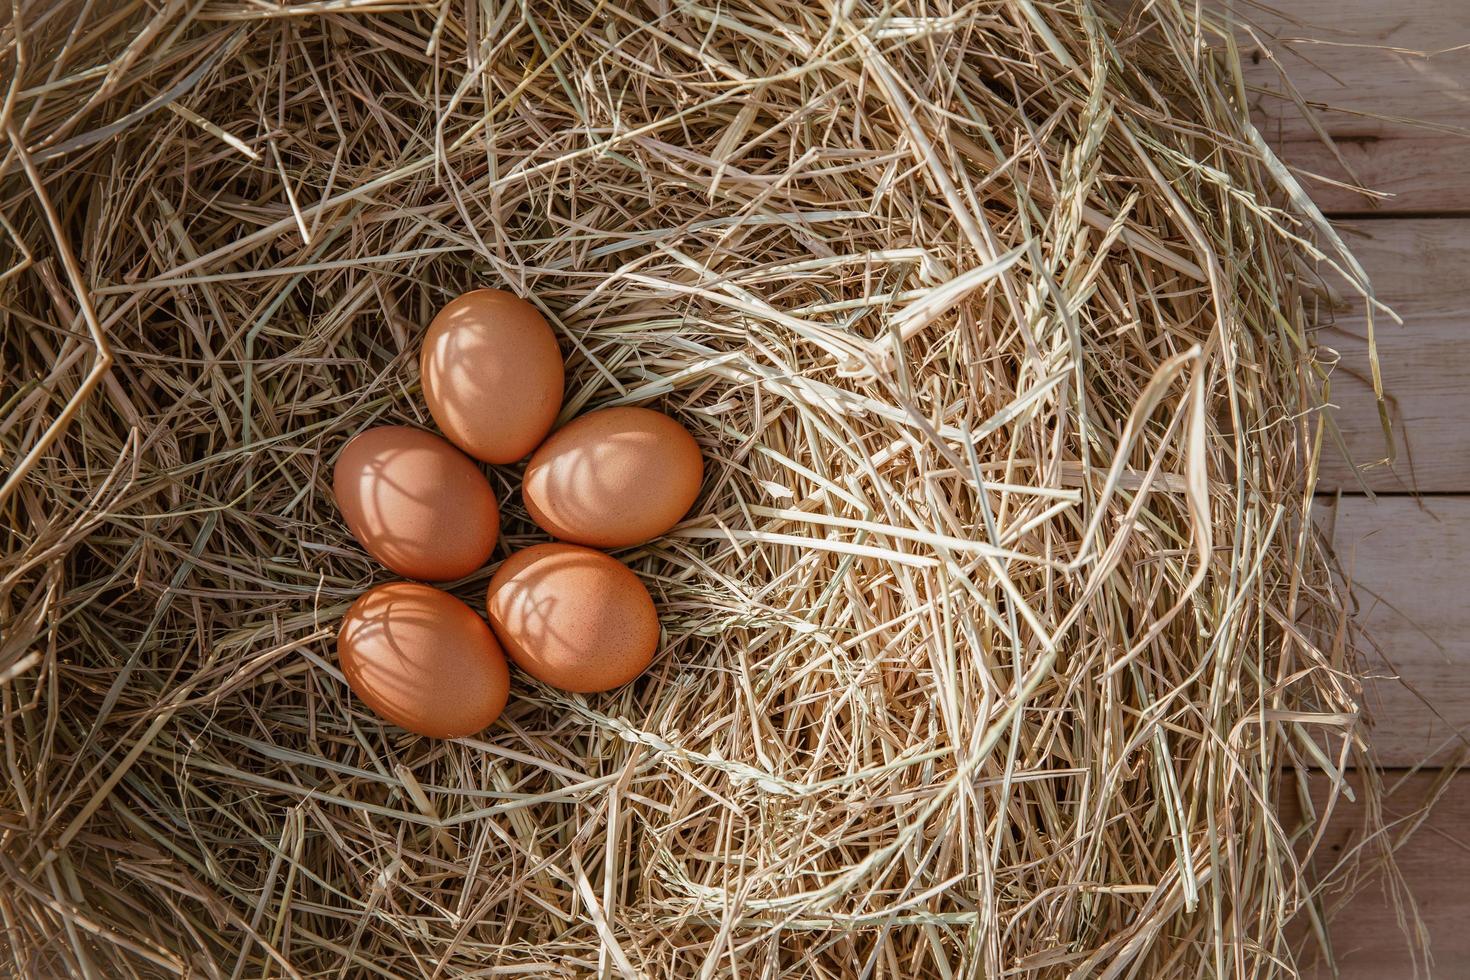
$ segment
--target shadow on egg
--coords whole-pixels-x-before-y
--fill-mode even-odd
[[[450,441],[475,458],[499,465],[524,458],[546,437],[560,408],[564,385],[564,367],[554,332],[533,305],[507,291],[480,288],[455,298],[438,313],[425,332],[420,362],[423,395],[431,415]]]
[[[635,407],[615,407],[579,416],[555,432],[530,459],[524,480],[524,500],[528,513],[539,526],[561,540],[602,548],[619,548],[638,544],[667,532],[685,516],[697,498],[703,478],[703,464],[698,443],[677,421],[656,411]]]
[[[338,637],[339,665],[353,693],[382,718],[408,730],[436,737],[455,737],[479,732],[497,718],[508,699],[509,675],[502,650],[486,624],[463,602],[435,588],[417,583],[398,582],[375,587],[357,600],[345,616]]]
[[[647,667],[657,647],[659,626],[653,599],[636,575],[611,556],[574,545],[555,543],[532,546],[509,557],[495,573],[487,590],[487,608],[491,624],[510,658],[526,672],[548,684],[571,692],[592,693],[609,690],[630,682]]]
[[[390,599],[377,603],[344,623],[340,639],[342,645],[353,650],[374,649],[371,658],[352,657],[343,669],[356,693],[368,703],[391,706],[421,702],[436,687],[432,678],[426,678],[418,654],[424,638],[432,633],[437,620],[421,602],[402,599]],[[379,711],[399,725],[407,714],[395,707]]]
[[[374,558],[400,575],[432,581],[452,580],[469,574],[487,562],[499,534],[499,509],[489,482],[470,459],[436,435],[405,427],[387,426],[366,430],[347,444],[333,469],[333,492],[350,532]]]

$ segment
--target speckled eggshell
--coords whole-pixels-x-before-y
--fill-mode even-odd
[[[461,578],[487,563],[499,533],[499,510],[491,485],[472,460],[433,433],[407,427],[385,426],[364,430],[346,444],[333,469],[333,489],[336,502],[352,534],[372,557],[399,575],[429,581],[443,581]]]
[[[437,425],[450,441],[478,460],[499,464],[515,462],[533,451],[547,435],[561,406],[564,381],[563,360],[554,333],[533,305],[503,290],[481,289],[463,294],[446,305],[433,319],[424,337],[420,363],[424,398]]]
[[[532,676],[562,690],[586,693],[603,692],[627,683],[647,668],[658,646],[659,625],[653,600],[639,578],[619,561],[603,553],[574,545],[551,543],[526,548],[506,559],[493,575],[487,591],[487,607],[491,625],[512,661]]]
[[[523,497],[529,515],[542,528],[560,540],[611,550],[638,544],[667,532],[689,511],[699,493],[703,472],[700,448],[690,433],[674,419],[657,411],[639,407],[615,407],[592,412],[574,419],[551,435],[532,456],[524,476]]]
[[[396,582],[377,586],[359,597],[345,614],[338,636],[338,664],[354,694],[383,719],[413,732],[439,739],[474,735],[494,722],[508,702],[509,671],[502,649],[486,623],[466,604],[435,587],[411,582]]]

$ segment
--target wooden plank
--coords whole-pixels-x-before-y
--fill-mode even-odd
[[[1366,703],[1376,722],[1372,740],[1382,766],[1409,767],[1428,760],[1438,765],[1470,740],[1470,605],[1464,572],[1466,556],[1470,554],[1470,495],[1420,498],[1386,497],[1373,501],[1363,497],[1319,498],[1319,519],[1330,532],[1360,604],[1358,621],[1381,652],[1370,657],[1372,673],[1378,678],[1367,683]]]
[[[1237,16],[1252,21],[1303,99],[1318,108],[1318,121],[1337,144],[1348,165],[1366,185],[1396,195],[1378,207],[1385,211],[1470,211],[1470,183],[1462,179],[1470,118],[1470,46],[1470,21],[1470,5],[1460,0],[1269,0],[1274,12],[1240,3],[1232,4]],[[1253,90],[1251,101],[1264,134],[1292,166],[1339,180],[1352,179],[1321,142],[1294,101]],[[1242,48],[1250,87],[1281,92],[1280,70],[1247,38]],[[1361,196],[1320,182],[1307,182],[1308,189],[1324,210],[1362,212],[1376,207]]]
[[[1341,228],[1345,240],[1370,276],[1381,299],[1405,319],[1402,327],[1383,315],[1374,321],[1399,458],[1392,468],[1378,467],[1362,471],[1365,482],[1376,492],[1470,493],[1470,316],[1470,219],[1418,220],[1361,221]],[[1383,458],[1385,445],[1370,384],[1363,303],[1344,295],[1336,306],[1337,323],[1319,332],[1319,340],[1342,355],[1332,380],[1331,401],[1339,407],[1335,417],[1354,461],[1361,465]],[[1322,488],[1358,490],[1348,463],[1329,446],[1322,462]]]
[[[1441,791],[1435,784],[1439,772],[1408,775],[1384,773],[1384,813],[1390,827],[1389,840],[1395,841],[1394,859],[1427,933],[1431,977],[1458,978],[1470,976],[1470,931],[1464,927],[1470,874],[1470,771],[1452,776]],[[1366,878],[1361,889],[1349,897],[1325,893],[1322,905],[1336,910],[1327,927],[1341,980],[1394,980],[1412,978],[1417,962],[1423,976],[1424,944],[1406,935],[1400,925],[1387,878],[1380,874]],[[1362,849],[1361,810],[1367,803],[1360,776],[1351,776],[1357,803],[1339,798],[1313,867],[1323,871],[1357,854],[1363,857],[1365,866],[1382,851],[1373,844]],[[1302,959],[1308,978],[1327,980],[1333,974],[1316,954],[1315,943]],[[1328,781],[1320,773],[1307,776],[1312,802],[1320,813],[1328,798]],[[1293,827],[1301,809],[1294,792],[1286,792],[1281,810],[1284,827]],[[1431,802],[1422,824],[1414,823]]]
[[[1279,138],[1267,139],[1328,217],[1356,217],[1403,214],[1470,215],[1470,181],[1465,181],[1462,170],[1470,144],[1463,138],[1431,135],[1413,138],[1345,138],[1338,143],[1338,153],[1361,185],[1391,196],[1375,200],[1331,182],[1352,182],[1329,148],[1319,142],[1285,142]],[[1343,137],[1342,127],[1329,127],[1336,139]]]

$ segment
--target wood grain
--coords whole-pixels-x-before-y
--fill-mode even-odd
[[[1470,46],[1470,26],[1470,4],[1460,0],[1270,0],[1275,12],[1236,3],[1236,17],[1250,19],[1264,45],[1255,44],[1246,31],[1239,30],[1253,109],[1264,134],[1293,167],[1340,181],[1356,178],[1369,187],[1395,195],[1380,204],[1322,181],[1304,180],[1310,194],[1328,212],[1399,211],[1470,211],[1470,189],[1463,177],[1465,155],[1470,146]],[[1320,140],[1294,100],[1280,97],[1282,68],[1338,147],[1351,172],[1343,167]],[[1275,53],[1276,64],[1266,54],[1266,48]]]
[[[1362,221],[1339,229],[1371,278],[1380,298],[1405,319],[1402,327],[1383,315],[1375,319],[1375,329],[1399,458],[1391,468],[1379,466],[1360,471],[1365,482],[1374,491],[1436,493],[1470,492],[1470,304],[1470,219]],[[1319,341],[1342,355],[1332,379],[1331,400],[1338,408],[1335,417],[1353,460],[1362,466],[1385,456],[1385,442],[1368,378],[1367,327],[1361,304],[1342,296],[1335,304],[1336,323],[1319,331]],[[1360,489],[1345,458],[1329,446],[1322,463],[1322,488],[1352,491]]]
[[[1428,934],[1429,977],[1460,978],[1470,974],[1470,929],[1465,928],[1466,881],[1470,879],[1470,771],[1450,777],[1443,787],[1436,787],[1437,772],[1408,775],[1385,773],[1383,807],[1390,826],[1389,840],[1395,842],[1394,859]],[[1321,906],[1336,909],[1327,926],[1341,980],[1409,980],[1417,962],[1423,975],[1425,945],[1401,929],[1387,879],[1381,874],[1367,878],[1363,888],[1342,905],[1340,896],[1325,893]],[[1377,859],[1381,851],[1372,845],[1362,849],[1361,810],[1367,804],[1360,775],[1350,777],[1358,801],[1352,804],[1340,797],[1313,867],[1321,871],[1355,855]],[[1310,797],[1319,813],[1328,800],[1328,782],[1320,773],[1307,776]],[[1334,975],[1313,951],[1302,958],[1310,978],[1325,980]],[[1282,818],[1285,826],[1292,827],[1301,809],[1294,791],[1283,794]]]
[[[1282,88],[1278,68],[1248,38],[1243,44],[1253,111],[1265,135],[1328,214],[1377,217],[1344,230],[1383,299],[1405,316],[1403,329],[1380,320],[1378,340],[1400,448],[1397,464],[1362,474],[1373,489],[1389,493],[1410,490],[1451,496],[1326,500],[1321,514],[1352,577],[1363,623],[1383,651],[1365,697],[1378,722],[1375,742],[1385,766],[1448,761],[1464,749],[1461,731],[1470,732],[1470,611],[1464,577],[1470,546],[1470,323],[1470,219],[1470,196],[1464,160],[1470,148],[1470,46],[1470,12],[1466,0],[1266,0],[1279,14],[1237,2],[1230,7],[1254,20],[1337,150],[1326,147],[1294,102],[1267,93]],[[1385,808],[1397,834],[1414,831],[1397,852],[1398,866],[1425,922],[1431,977],[1470,977],[1470,773],[1457,774],[1417,829],[1412,821],[1441,774],[1432,770],[1405,777]],[[1380,880],[1353,897],[1327,924],[1336,954],[1336,973],[1323,963],[1308,976],[1376,980],[1414,976],[1426,961],[1422,940],[1404,935],[1389,888]],[[1380,455],[1382,440],[1366,376],[1366,323],[1358,308],[1344,302],[1318,338],[1343,354],[1332,388],[1340,425],[1353,456],[1364,462]],[[1331,829],[1322,858],[1353,853],[1351,811]],[[1340,458],[1324,459],[1324,486],[1353,487],[1353,476]],[[1331,183],[1353,180],[1392,195],[1380,202]],[[1317,779],[1313,795],[1320,805],[1325,780]],[[1444,220],[1389,220],[1393,215]]]
[[[1470,604],[1465,579],[1466,556],[1470,556],[1470,496],[1404,497],[1319,499],[1319,518],[1332,533],[1334,545],[1349,574],[1360,609],[1358,619],[1381,652],[1372,657],[1375,679],[1368,684],[1367,705],[1375,720],[1374,743],[1383,766],[1408,767],[1427,760],[1440,764],[1462,745],[1470,745]]]

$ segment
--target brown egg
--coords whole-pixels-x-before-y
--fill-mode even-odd
[[[447,304],[433,319],[424,338],[421,356],[422,391],[432,416],[447,438],[474,458],[501,465],[519,460],[536,448],[549,431],[561,406],[564,380],[563,361],[553,330],[531,304],[503,290],[481,289],[466,293]]]
[[[362,431],[344,447],[333,469],[333,493],[351,533],[375,559],[401,576],[432,581],[450,580],[466,576],[487,562],[499,534],[499,507],[489,482],[473,461],[435,434],[407,427],[385,426]]]
[[[559,539],[595,547],[618,548],[641,543],[668,531],[688,512],[699,492],[703,471],[700,449],[693,437],[675,420],[657,411],[635,407],[613,407],[578,417],[557,430],[534,454],[525,473],[523,493],[527,511],[538,525]]]
[[[396,582],[378,586],[360,596],[346,612],[338,637],[338,663],[353,693],[380,716],[409,731],[440,739],[476,734],[496,720],[508,701],[509,669],[500,646],[483,620],[466,604],[439,589],[418,583]]]
[[[658,645],[659,625],[653,600],[637,576],[619,561],[603,553],[573,545],[550,542],[521,550],[504,561],[492,578],[486,594],[490,622],[510,658],[527,673],[548,684],[572,692],[594,693],[608,690],[630,682],[648,666]]]

